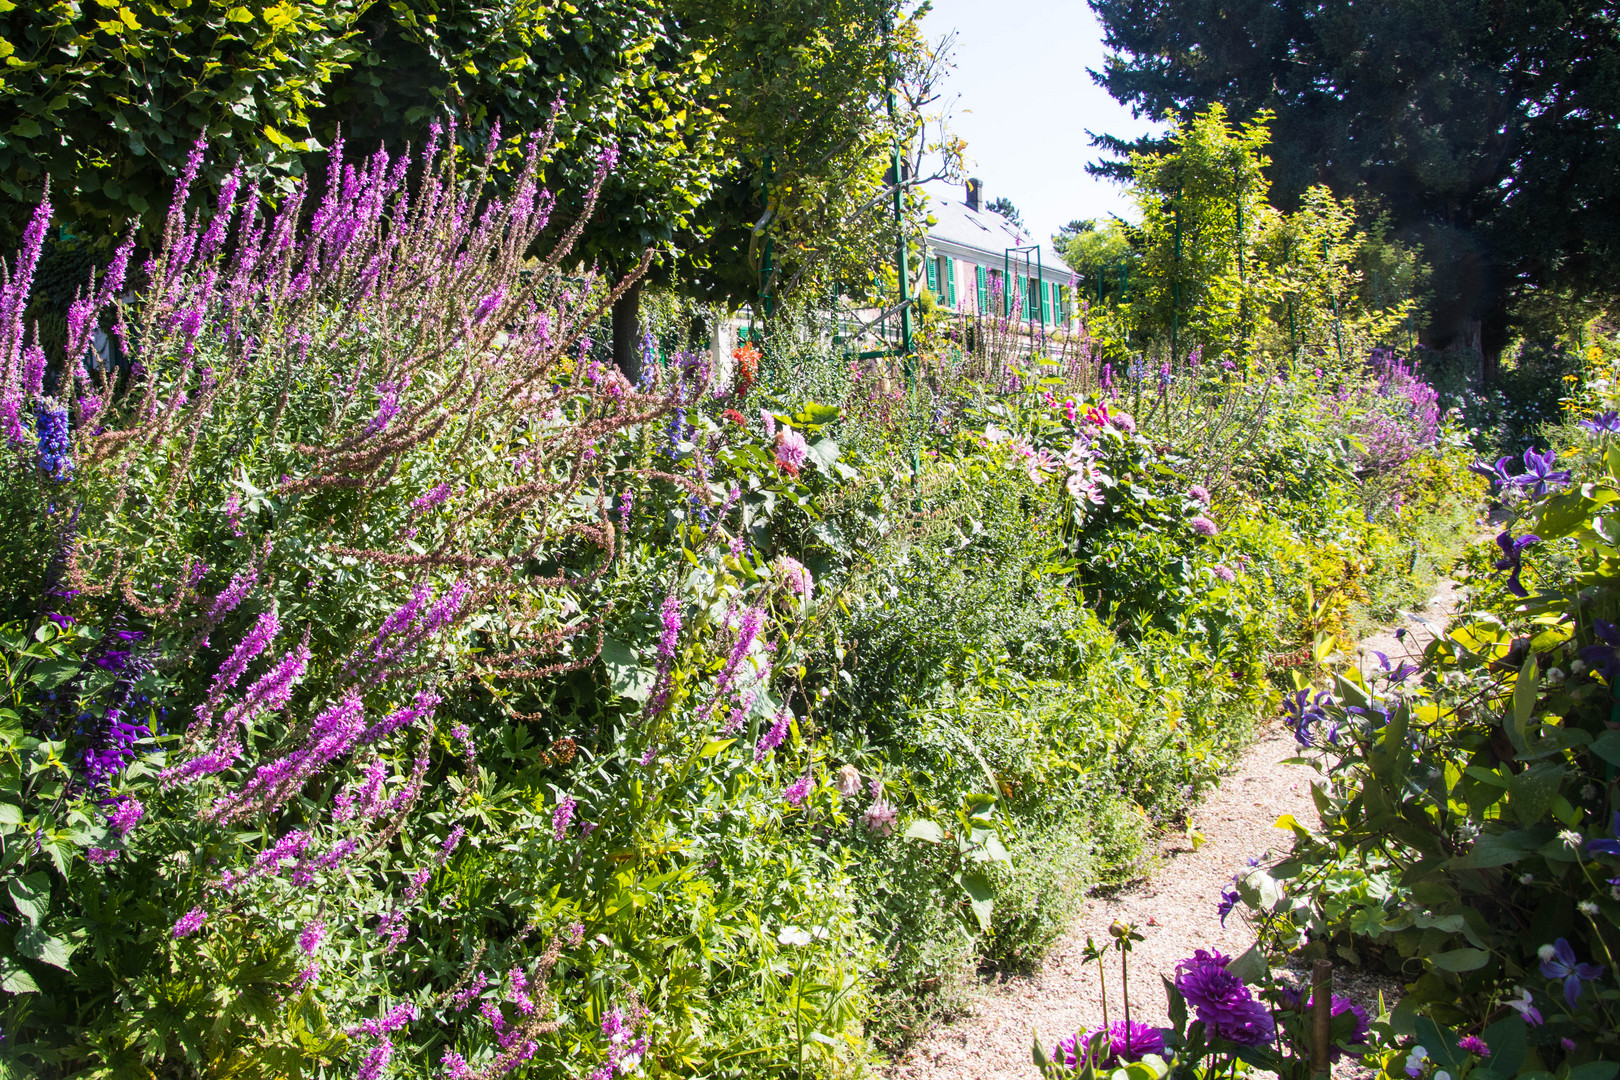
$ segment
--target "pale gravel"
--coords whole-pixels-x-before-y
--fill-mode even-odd
[[[1003,976],[980,986],[966,1015],[924,1036],[883,1073],[894,1080],[1035,1080],[1030,1050],[1034,1033],[1048,1046],[1069,1034],[1101,1022],[1102,1006],[1098,967],[1081,959],[1088,935],[1102,943],[1115,919],[1132,924],[1144,937],[1129,954],[1132,1018],[1154,1023],[1168,1022],[1162,979],[1197,948],[1215,948],[1232,957],[1252,946],[1255,933],[1237,912],[1222,927],[1216,911],[1222,892],[1251,857],[1280,854],[1290,847],[1290,833],[1273,827],[1281,815],[1291,814],[1303,823],[1317,823],[1311,787],[1318,774],[1310,766],[1285,763],[1300,752],[1289,730],[1271,720],[1216,791],[1192,812],[1188,834],[1170,835],[1159,842],[1159,860],[1147,879],[1114,895],[1087,899],[1069,931],[1057,942],[1032,976]],[[1398,641],[1391,626],[1363,641],[1356,651],[1365,672],[1380,666],[1373,650],[1387,654],[1393,664],[1420,653],[1426,642],[1443,629],[1458,602],[1456,582],[1442,581],[1429,606],[1402,619],[1408,634]],[[1346,971],[1342,988],[1361,1004],[1375,1008],[1378,992],[1399,993],[1395,981],[1369,971]],[[1110,1020],[1123,1015],[1117,958],[1106,971]],[[1201,832],[1204,841],[1194,850],[1189,836]]]

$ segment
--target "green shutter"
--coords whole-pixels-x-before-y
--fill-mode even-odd
[[[937,296],[939,291],[938,286],[938,280],[937,265],[935,259],[930,257],[925,259],[927,284],[928,289]]]
[[[977,311],[981,314],[987,314],[989,305],[986,269],[983,265],[975,265],[975,272],[977,299]]]
[[[943,264],[945,278],[946,304],[954,310],[957,302],[956,291],[956,269],[954,261],[948,257],[944,257]]]
[[[1027,278],[1021,278],[1020,282],[1023,287],[1019,290],[1021,295],[1020,319],[1026,321],[1030,320],[1030,303],[1031,299],[1029,286],[1031,281]]]
[[[1051,293],[1051,284],[1043,279],[1040,284],[1041,303],[1043,315],[1042,322],[1055,322]]]

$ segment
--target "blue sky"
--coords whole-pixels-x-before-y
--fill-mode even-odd
[[[953,128],[968,144],[969,174],[982,179],[989,199],[1005,195],[1018,207],[1028,228],[1043,239],[1073,218],[1135,215],[1121,187],[1086,175],[1085,164],[1098,157],[1084,130],[1133,137],[1157,126],[1136,118],[1093,83],[1085,69],[1101,69],[1105,53],[1101,30],[1084,0],[937,0],[921,26],[932,39],[957,30],[956,66],[945,85],[947,99],[954,101]]]

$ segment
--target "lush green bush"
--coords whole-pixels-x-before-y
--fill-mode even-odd
[[[1620,757],[1613,689],[1619,596],[1610,510],[1620,496],[1620,452],[1611,443],[1620,426],[1613,411],[1586,417],[1557,456],[1550,449],[1478,467],[1491,478],[1505,511],[1500,536],[1470,553],[1470,613],[1419,657],[1394,657],[1370,678],[1345,670],[1325,692],[1300,691],[1287,705],[1300,742],[1321,750],[1319,763],[1331,782],[1318,790],[1322,829],[1297,824],[1294,854],[1268,873],[1284,885],[1259,904],[1274,944],[1383,962],[1404,978],[1406,992],[1383,1029],[1387,1050],[1380,1058],[1388,1075],[1444,1069],[1452,1075],[1612,1077],[1620,1068],[1615,956],[1620,950],[1620,820],[1614,777]],[[1489,1058],[1458,1043],[1486,1026]],[[1415,1038],[1431,1059],[1418,1062],[1407,1050]]]

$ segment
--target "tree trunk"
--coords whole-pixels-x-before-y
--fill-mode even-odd
[[[641,339],[642,331],[639,315],[639,302],[642,283],[638,279],[612,306],[612,336],[614,364],[632,384],[638,383],[641,377]]]

